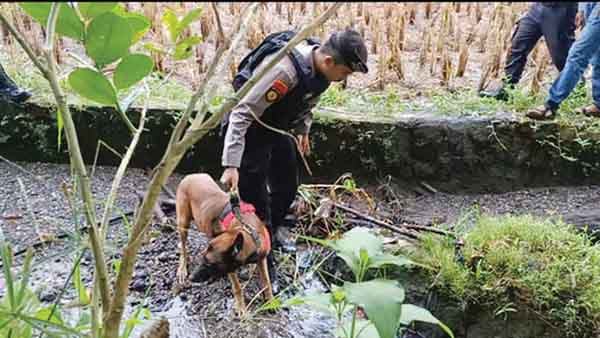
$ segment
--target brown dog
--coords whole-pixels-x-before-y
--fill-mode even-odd
[[[235,271],[241,266],[250,263],[257,263],[259,274],[268,300],[273,299],[266,258],[270,251],[270,240],[268,231],[265,225],[256,215],[252,206],[241,202],[241,222],[229,209],[230,196],[224,192],[220,188],[208,174],[193,174],[185,177],[179,184],[176,195],[177,226],[181,241],[179,266],[177,273],[177,281],[184,286],[188,275],[187,266],[189,260],[187,250],[187,234],[192,218],[201,232],[205,233],[210,240],[207,247],[201,254],[201,263],[192,276],[194,281],[204,281],[227,274],[231,282],[239,315],[245,313],[245,304],[240,282]]]

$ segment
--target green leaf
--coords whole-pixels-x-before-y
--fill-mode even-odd
[[[345,233],[342,238],[331,243],[331,247],[335,250],[339,257],[343,259],[352,270],[356,277],[360,273],[361,249],[365,250],[368,257],[373,257],[382,253],[383,249],[383,241],[379,238],[373,235],[367,228],[361,227],[357,227]]]
[[[91,19],[103,13],[112,11],[116,6],[118,2],[79,2],[78,4],[80,13],[86,18]]]
[[[307,295],[299,297],[295,297],[283,303],[287,306],[297,305],[301,304],[305,304],[309,305],[318,311],[326,314],[335,315],[336,311],[332,304],[332,294],[328,293],[312,293]]]
[[[14,281],[11,269],[12,267],[12,252],[11,248],[9,244],[3,241],[1,250],[3,267],[3,276],[5,281],[6,287],[6,292],[4,298],[5,302],[8,297],[8,306],[6,307],[14,311],[17,307],[15,294],[14,289]]]
[[[94,70],[87,68],[78,68],[69,74],[68,80],[69,84],[79,95],[96,102],[106,105],[117,105],[117,99],[116,92],[113,86],[107,78],[102,74]]]
[[[395,338],[399,325],[399,321],[402,309],[402,303],[404,300],[404,291],[396,281],[378,279],[361,283],[345,283],[343,288],[346,292],[347,299],[353,304],[357,305],[363,308],[371,322],[373,322],[381,338]]]
[[[21,277],[20,288],[16,300],[17,304],[21,304],[25,296],[25,293],[28,287],[29,279],[31,275],[31,262],[33,258],[33,250],[30,248],[28,248],[26,254]]]
[[[132,44],[134,44],[140,40],[151,28],[151,24],[150,20],[143,15],[138,13],[128,13],[125,17],[133,33]]]
[[[58,151],[60,151],[60,149],[62,138],[62,131],[64,126],[64,122],[61,115],[60,111],[57,111],[57,120],[58,138],[57,142],[58,144]]]
[[[380,338],[380,337],[373,323],[367,320],[361,319],[357,319],[355,325],[355,330],[356,338]],[[336,337],[346,337],[346,334],[350,334],[352,325],[352,321],[345,321],[343,324],[343,329],[340,327],[336,328]]]
[[[35,314],[35,318],[45,321],[49,321],[55,324],[63,324],[63,321],[60,315],[59,311],[55,310],[56,311],[52,312],[52,307],[54,306],[50,305],[52,306],[45,307],[38,310]],[[51,312],[52,313],[52,317],[50,317]]]
[[[425,322],[438,325],[452,338],[454,338],[452,331],[444,324],[435,317],[426,309],[410,304],[403,304],[401,313],[400,322],[402,325],[407,326],[414,321],[418,321]]]
[[[85,41],[86,53],[95,61],[99,69],[127,54],[132,41],[132,32],[127,20],[111,12],[107,12],[93,19],[88,28]]]
[[[368,268],[379,268],[385,265],[395,265],[399,267],[409,265],[415,265],[415,263],[409,259],[405,257],[401,256],[397,256],[389,254],[381,254],[370,258]]]
[[[174,13],[170,8],[166,8],[162,18],[162,22],[166,25],[172,42],[175,43],[177,39],[179,33],[178,30],[179,23],[177,17]]]
[[[186,29],[191,23],[202,15],[202,7],[199,7],[194,9],[187,13],[183,19],[181,21],[178,26],[178,31],[180,32]]]
[[[187,58],[192,55],[192,51],[191,47],[203,41],[200,36],[193,36],[185,39],[178,43],[177,44],[175,49],[174,58],[176,60],[182,60]]]
[[[146,49],[152,52],[160,53],[161,54],[165,54],[166,52],[165,50],[158,47],[151,43],[146,43],[142,46]]]
[[[87,291],[84,284],[81,282],[80,265],[81,264],[77,264],[74,271],[73,282],[75,290],[77,291],[80,303],[86,305],[90,303],[90,300],[87,294]]]
[[[113,77],[114,83],[117,89],[124,89],[132,86],[141,80],[151,72],[154,66],[152,59],[148,56],[143,54],[130,54],[123,58],[116,69]]]
[[[58,15],[56,26],[56,33],[79,40],[83,40],[84,34],[84,25],[75,11],[75,10],[66,3],[62,3]],[[25,12],[44,27],[46,26],[52,3],[50,2],[23,2],[19,4]]]

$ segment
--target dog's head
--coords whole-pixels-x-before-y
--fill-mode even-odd
[[[259,257],[269,253],[259,249],[250,234],[243,230],[236,219],[231,223],[230,229],[221,233],[210,240],[206,249],[202,252],[199,264],[195,269],[191,276],[191,280],[195,282],[211,281],[224,275],[235,271],[242,266],[251,263],[256,263]],[[243,214],[244,222],[252,226],[256,226],[255,229],[264,229],[264,225],[256,215],[252,214]]]

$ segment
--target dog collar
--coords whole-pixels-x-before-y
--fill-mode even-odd
[[[228,202],[223,211],[220,218],[220,223],[223,227],[224,230],[227,230],[235,217],[235,215],[232,209],[231,203]],[[253,205],[244,202],[240,202],[240,208],[241,214],[255,213],[255,209]]]
[[[233,211],[232,206],[229,201],[225,206],[219,217],[219,221],[224,231],[227,231],[235,218],[235,215]],[[261,250],[264,252],[269,252],[271,248],[271,243],[269,231],[266,227],[263,227],[262,236],[262,241]],[[255,213],[256,211],[253,205],[242,201],[240,201],[240,210],[241,214]]]

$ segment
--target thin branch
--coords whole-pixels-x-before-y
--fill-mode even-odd
[[[214,12],[217,23],[218,31],[218,38],[221,42],[223,45],[227,45],[226,40],[226,39],[223,28],[221,22],[219,13],[217,7],[217,3],[213,2],[212,1],[211,6]]]
[[[53,51],[53,46],[55,30],[58,14],[60,7],[60,3],[53,3],[48,17],[46,42],[44,48],[48,68],[47,77],[58,106],[58,113],[62,115],[63,122],[68,145],[71,164],[75,170],[76,175],[79,176],[79,186],[84,202],[86,220],[90,229],[90,242],[94,256],[95,270],[98,278],[103,309],[104,313],[109,310],[110,296],[105,259],[98,233],[96,222],[95,208],[90,185],[85,166],[81,153],[74,123],[66,102],[66,98],[58,82],[56,72],[56,62]]]
[[[113,205],[122,179],[137,146],[139,139],[144,127],[146,114],[147,112],[150,99],[150,90],[146,89],[146,98],[144,107],[141,112],[139,125],[137,129],[117,170],[105,206],[103,217],[101,223],[102,241],[106,240],[106,235],[108,227],[108,223]]]

